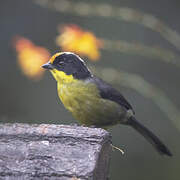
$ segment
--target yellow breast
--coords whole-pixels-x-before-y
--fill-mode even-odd
[[[64,105],[81,124],[84,124],[89,126],[91,125],[95,125],[101,127],[105,127],[113,125],[117,123],[119,119],[119,115],[121,111],[120,106],[112,101],[101,98],[98,90],[94,84],[86,84],[80,81],[79,82],[63,84],[58,84],[58,93],[59,97]]]
[[[81,81],[75,81],[77,82],[67,83],[58,83],[58,93],[59,97],[66,108],[73,113],[76,113],[80,114],[88,109],[87,106],[92,106],[95,100],[100,98],[99,93],[95,85],[90,84],[86,84]],[[93,103],[92,101],[93,99]]]
[[[72,75],[67,75],[63,72],[55,70],[51,71],[57,82],[57,85],[58,95],[60,99],[64,105],[73,115],[81,124],[90,125],[95,125],[100,127],[104,127],[112,125],[117,123],[119,119],[119,115],[122,110],[118,104],[112,101],[105,99],[103,99],[100,95],[99,91],[95,84],[91,83],[87,83],[83,81],[75,79],[74,79]]]

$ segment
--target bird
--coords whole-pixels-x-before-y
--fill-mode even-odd
[[[135,116],[135,112],[130,104],[121,93],[103,80],[95,76],[89,69],[82,58],[76,54],[71,52],[58,52],[53,55],[47,63],[42,65],[42,68],[49,70],[57,82],[57,89],[58,95],[65,108],[71,112],[74,118],[80,122],[80,124],[88,126],[94,126],[94,127],[107,129],[112,126],[119,124],[130,126],[138,132],[162,155],[172,156],[172,154],[168,148],[164,144],[156,135],[138,121],[136,120]]]

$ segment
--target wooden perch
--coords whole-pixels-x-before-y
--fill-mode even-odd
[[[107,180],[108,178],[109,163],[111,148],[111,138],[108,132],[99,128],[91,128],[79,126],[57,125],[42,124],[40,125],[16,124],[0,124],[0,179],[6,179],[10,180],[19,179],[30,179],[37,180],[41,179],[46,180],[50,179],[55,180]]]

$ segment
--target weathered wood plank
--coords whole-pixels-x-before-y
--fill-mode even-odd
[[[7,180],[22,179],[49,179],[56,180],[54,179],[67,180],[104,180],[108,178],[109,160],[111,149],[111,138],[108,132],[99,128],[91,128],[79,126],[57,125],[53,125],[43,124],[39,125],[17,124],[0,124],[0,179],[9,179]]]

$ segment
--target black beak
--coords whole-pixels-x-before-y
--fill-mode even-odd
[[[45,69],[51,70],[54,69],[52,64],[48,62],[48,63],[42,65],[41,67]]]

